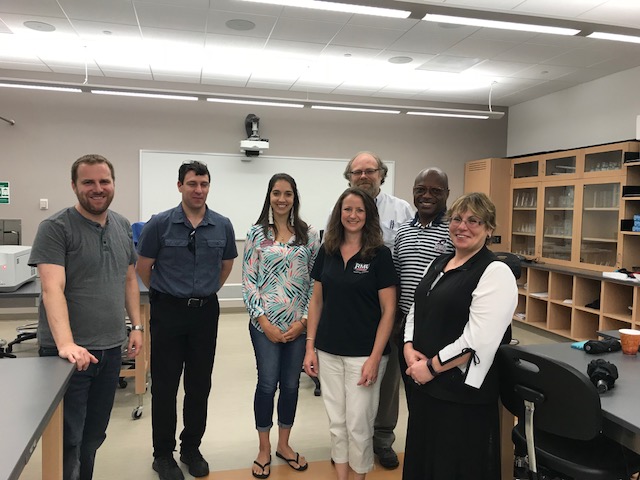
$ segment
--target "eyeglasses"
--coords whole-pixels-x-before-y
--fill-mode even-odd
[[[187,247],[190,252],[195,255],[196,249],[196,231],[194,228],[189,234]]]
[[[414,195],[421,196],[427,193],[431,194],[433,196],[439,197],[444,195],[448,190],[443,188],[437,187],[425,187],[419,186],[421,187],[414,187],[413,190]]]
[[[456,227],[463,223],[470,229],[475,229],[485,224],[486,222],[477,218],[472,216],[467,218],[468,219],[463,219],[459,216],[455,216],[450,219],[450,225]]]
[[[348,173],[352,176],[359,177],[363,175],[370,176],[374,175],[374,174],[382,169],[378,168],[374,169],[358,170],[351,171]]]

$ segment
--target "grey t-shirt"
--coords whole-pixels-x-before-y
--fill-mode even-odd
[[[136,259],[130,224],[126,218],[112,211],[108,211],[108,218],[105,227],[84,217],[72,206],[55,214],[41,223],[34,241],[29,262],[32,266],[39,264],[52,264],[64,266],[66,275],[65,296],[67,301],[70,325],[75,343],[89,349],[107,349],[122,345],[126,337],[125,324],[125,294],[126,276],[129,265],[134,264]],[[41,301],[39,312],[38,340],[40,345],[46,347],[56,347],[48,322],[44,305]]]

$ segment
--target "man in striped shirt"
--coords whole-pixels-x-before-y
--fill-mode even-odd
[[[448,221],[445,217],[449,192],[447,174],[437,168],[428,168],[420,172],[415,179],[413,189],[414,204],[417,210],[415,217],[400,226],[394,241],[393,256],[396,270],[400,278],[400,293],[396,318],[396,330],[391,341],[398,340],[400,355],[400,369],[406,386],[407,378],[405,372],[407,367],[403,359],[402,334],[405,319],[413,303],[415,290],[422,278],[428,265],[441,254],[453,252],[454,248],[448,232]],[[410,394],[410,388],[405,388],[407,398]]]

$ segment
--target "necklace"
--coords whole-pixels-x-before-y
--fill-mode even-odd
[[[275,229],[273,227],[272,230],[276,241],[280,243],[287,243],[290,239],[292,234],[287,227],[286,229],[285,227],[284,231],[280,230],[278,230],[278,234],[276,237],[275,233]]]

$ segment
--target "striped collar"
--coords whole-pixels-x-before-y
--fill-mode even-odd
[[[425,228],[432,225],[434,226],[436,225],[445,223],[445,217],[446,211],[444,210],[438,214],[429,224],[423,226],[420,222],[418,213],[417,211],[410,225],[416,227],[420,227]]]

